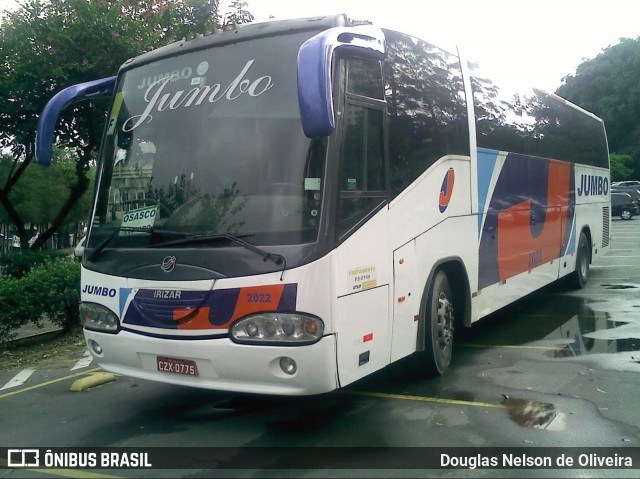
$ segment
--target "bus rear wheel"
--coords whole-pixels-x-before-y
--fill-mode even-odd
[[[431,374],[443,374],[450,364],[452,355],[454,327],[454,308],[453,297],[447,275],[444,271],[440,270],[436,273],[431,285],[425,306],[426,333],[424,354],[427,372]]]
[[[576,267],[570,279],[571,279],[572,286],[578,289],[584,288],[588,280],[589,276],[590,252],[590,246],[589,241],[585,233],[581,232],[579,239],[577,248]]]

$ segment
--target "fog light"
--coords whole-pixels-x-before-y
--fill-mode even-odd
[[[95,340],[91,339],[88,342],[88,343],[90,347],[96,354],[101,355],[103,351],[101,347]]]
[[[289,375],[292,375],[296,373],[297,369],[297,365],[295,361],[291,358],[287,357],[284,357],[280,358],[280,366],[283,372]]]

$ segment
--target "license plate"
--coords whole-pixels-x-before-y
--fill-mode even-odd
[[[191,376],[198,376],[198,372],[196,362],[191,360],[158,356],[157,359],[157,367],[158,371]]]

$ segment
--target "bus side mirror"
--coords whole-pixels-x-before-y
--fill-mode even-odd
[[[59,92],[48,102],[43,110],[38,122],[36,137],[36,159],[37,163],[48,167],[52,161],[52,150],[54,139],[55,129],[59,116],[63,109],[75,102],[99,97],[110,96],[115,86],[116,76],[74,85],[67,88]]]
[[[305,136],[312,138],[328,136],[335,130],[335,120],[333,108],[332,89],[332,60],[336,51],[351,53],[358,56],[372,57],[382,59],[385,55],[385,37],[381,29],[370,25],[354,27],[338,27],[329,29],[307,40],[299,49],[297,63],[297,74],[298,96],[302,125]]]

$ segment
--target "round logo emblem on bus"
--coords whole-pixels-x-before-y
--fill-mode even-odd
[[[439,210],[442,214],[446,210],[450,202],[452,196],[455,176],[454,169],[450,168],[447,172],[444,178],[441,188],[439,198]]]
[[[161,268],[164,272],[169,273],[173,271],[176,265],[176,257],[174,256],[168,256],[163,259],[161,266]]]

